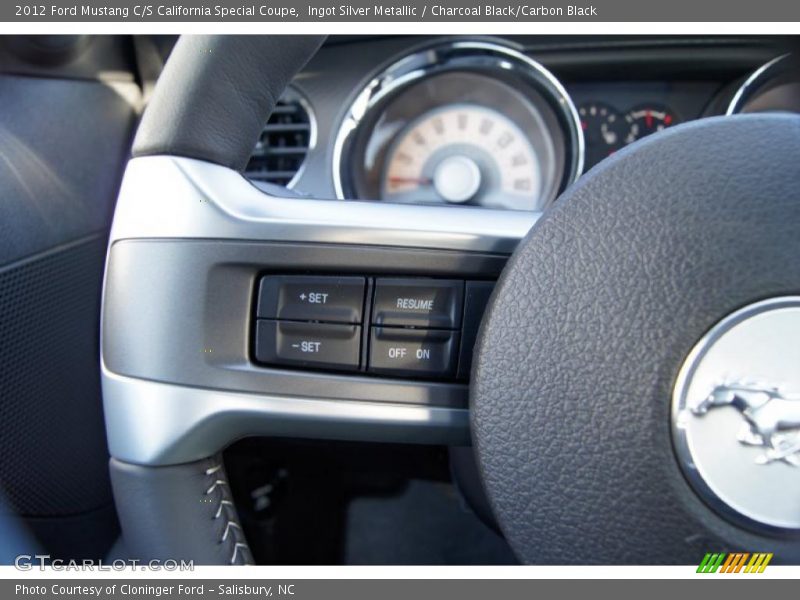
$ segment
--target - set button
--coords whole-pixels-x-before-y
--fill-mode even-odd
[[[460,327],[464,281],[387,278],[376,279],[372,323],[381,326],[415,327],[422,328],[457,329]]]
[[[255,348],[256,360],[263,363],[337,370],[358,370],[360,363],[360,343],[361,327],[354,325],[258,320],[256,328],[256,339]]]
[[[364,300],[365,278],[346,276],[337,277],[327,276],[307,276],[271,275],[261,278],[257,315],[261,319],[270,319],[361,324]]]
[[[441,330],[422,330],[395,328],[372,327],[371,333],[368,371],[379,374],[440,377],[449,377],[454,375],[456,363],[459,334],[457,331]]]

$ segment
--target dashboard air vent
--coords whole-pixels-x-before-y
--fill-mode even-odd
[[[283,186],[291,187],[304,163],[307,154],[313,143],[313,129],[312,118],[306,104],[293,94],[285,94],[278,102],[261,134],[245,171],[245,176],[252,180],[272,183]]]

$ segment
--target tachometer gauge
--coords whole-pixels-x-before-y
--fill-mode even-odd
[[[527,137],[516,124],[499,112],[478,105],[456,104],[429,111],[414,121],[399,135],[387,154],[381,189],[381,198],[392,202],[474,204],[488,207],[526,210],[537,209],[541,193],[541,168],[535,151]]]
[[[624,141],[629,144],[648,135],[658,132],[675,124],[677,120],[671,111],[665,107],[659,106],[643,106],[632,109],[625,117],[629,129]]]
[[[580,107],[579,114],[586,144],[586,154],[585,169],[590,168],[619,149],[624,145],[624,140],[629,130],[629,126],[621,114],[611,106],[600,103],[591,103]]]

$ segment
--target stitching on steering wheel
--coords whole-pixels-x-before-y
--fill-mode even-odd
[[[223,478],[224,474],[223,465],[219,462],[205,470],[206,478],[213,478],[203,495],[211,495],[215,490],[219,490],[219,502],[213,518],[214,520],[221,519],[224,514],[225,522],[222,535],[218,542],[221,544],[232,541],[233,545],[231,552],[230,564],[235,565],[239,559],[244,566],[253,564],[249,547],[246,541],[242,527],[235,519],[235,507],[232,501],[226,497],[227,481]]]

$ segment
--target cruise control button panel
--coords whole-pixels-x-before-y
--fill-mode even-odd
[[[374,373],[402,376],[451,377],[455,375],[459,332],[450,330],[429,330],[377,327],[371,327],[369,362],[368,371]]]
[[[253,361],[261,365],[334,371],[355,371],[378,376],[405,378],[428,378],[446,380],[466,380],[469,376],[472,352],[479,325],[494,282],[426,278],[271,274],[259,278],[254,308]]]
[[[405,326],[426,328],[455,329],[460,328],[464,281],[446,280],[432,280],[401,278],[377,278],[375,284],[375,293],[372,316],[372,324],[383,326]]]
[[[256,331],[255,352],[258,362],[281,365],[290,365],[323,369],[348,370],[358,370],[360,363],[360,343],[361,327],[354,325],[310,323],[286,321],[258,320]]]

